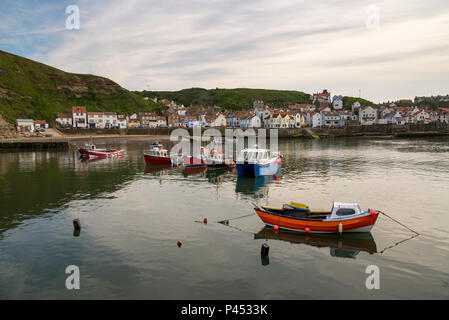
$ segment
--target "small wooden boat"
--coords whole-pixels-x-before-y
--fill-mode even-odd
[[[268,226],[272,227],[276,226],[281,229],[293,231],[316,233],[333,233],[356,232],[369,232],[374,225],[378,217],[379,213],[374,210],[370,210],[362,211],[357,203],[346,203],[334,202],[331,211],[311,211],[308,206],[295,203],[284,204],[282,208],[278,208],[265,206],[260,207],[256,205],[254,209],[263,222]]]
[[[270,150],[264,149],[254,148],[252,149],[245,149],[240,152],[237,158],[236,165],[237,171],[239,176],[251,176],[256,177],[263,176],[274,175],[279,171],[281,166],[282,160],[279,154],[275,153],[271,153]]]
[[[82,157],[110,157],[122,155],[124,154],[124,150],[110,149],[97,149],[95,145],[91,144],[90,145],[86,144],[85,146],[78,149]]]
[[[205,161],[204,160],[204,156],[205,152],[206,152],[204,147],[201,147],[199,158],[198,156],[185,156],[184,161],[185,166],[186,168],[203,167],[207,167],[207,165]]]

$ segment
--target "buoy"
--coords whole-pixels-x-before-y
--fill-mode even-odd
[[[203,221],[204,224],[207,224],[207,218],[204,218]]]
[[[370,213],[372,216],[376,215],[376,211],[375,210],[371,210]]]
[[[182,245],[182,241],[180,240],[179,239],[177,243],[178,247],[181,247]]]
[[[306,231],[307,233],[310,232],[310,228],[308,227],[306,227],[305,229],[305,233]]]
[[[343,226],[341,222],[340,222],[338,226],[338,231],[340,234],[341,235],[343,231]]]
[[[75,230],[80,230],[81,228],[80,220],[79,219],[75,219],[74,218],[73,223]]]
[[[274,229],[276,232],[279,228],[278,225],[274,225]]]
[[[269,251],[269,247],[267,243],[263,243],[261,249],[261,256],[263,257],[268,256]]]

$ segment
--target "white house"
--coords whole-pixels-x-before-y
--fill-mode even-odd
[[[107,128],[117,128],[118,126],[117,117],[117,113],[113,112],[104,112],[104,127]]]
[[[313,113],[311,116],[312,123],[312,127],[314,128],[318,127],[322,127],[323,125],[322,119],[322,115],[319,113]]]
[[[72,117],[73,121],[72,123],[73,127],[78,128],[87,128],[87,115],[86,108],[81,106],[74,106],[76,107],[72,107]]]
[[[126,129],[127,127],[127,119],[125,115],[117,115],[117,125],[119,129]]]
[[[253,128],[260,128],[261,126],[261,119],[257,116],[253,116],[248,120],[250,120],[248,126],[248,127]]]
[[[333,109],[335,110],[339,110],[343,109],[343,96],[339,95],[335,95],[333,98],[333,103],[332,101]]]
[[[104,128],[104,116],[103,112],[88,112],[88,127],[91,128]]]
[[[57,123],[62,127],[71,127],[72,125],[72,114],[58,114],[56,119],[56,123]]]
[[[369,107],[364,107],[360,109],[359,114],[359,124],[362,125],[372,125],[376,124],[377,120],[377,110],[372,107],[368,106]]]
[[[167,127],[167,122],[165,117],[161,116],[160,116],[158,117],[157,118],[157,127]]]

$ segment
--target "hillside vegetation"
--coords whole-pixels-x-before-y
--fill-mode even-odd
[[[243,88],[231,89],[215,89],[191,88],[178,91],[143,91],[138,93],[147,97],[156,97],[160,99],[170,99],[186,106],[195,105],[211,106],[216,105],[224,109],[236,110],[237,109],[248,109],[252,107],[254,100],[263,100],[265,104],[271,105],[274,107],[281,107],[288,103],[310,103],[309,95],[303,92],[297,91],[278,90],[256,89]]]
[[[43,119],[50,123],[54,122],[57,113],[71,113],[71,107],[79,105],[87,107],[88,111],[105,111],[121,113],[127,113],[141,111],[160,111],[162,106],[151,101],[145,100],[140,95],[130,92],[111,80],[103,77],[85,74],[73,74],[12,54],[0,50],[0,114],[9,122],[13,122],[17,118]]]

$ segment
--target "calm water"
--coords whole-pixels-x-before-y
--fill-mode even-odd
[[[75,152],[24,152],[0,153],[0,299],[79,299],[83,298],[194,299],[270,299],[335,298],[340,299],[449,298],[449,140],[363,140],[349,139],[329,141],[281,141],[279,148],[284,155],[282,175],[279,179],[238,179],[234,172],[215,174],[211,172],[186,175],[182,168],[151,170],[145,167],[142,154],[148,143],[111,141],[105,145],[125,148],[128,154],[122,158],[85,162],[80,161]],[[266,229],[256,215],[229,221],[229,227],[217,222],[254,213],[251,203],[278,205],[291,201],[307,203],[311,208],[326,209],[331,207],[332,200],[358,202],[363,209],[370,208],[380,209],[421,234],[407,241],[414,234],[382,215],[371,233],[360,236],[307,236]],[[81,275],[81,289],[68,291],[65,287],[67,265],[78,265]],[[380,290],[366,290],[367,265],[377,265],[380,269]],[[266,240],[270,247],[269,261],[261,261],[260,248]],[[74,235],[72,221],[75,217],[81,219],[82,229],[78,236]],[[181,248],[176,245],[178,238],[184,242]],[[206,216],[209,224],[199,223]]]

